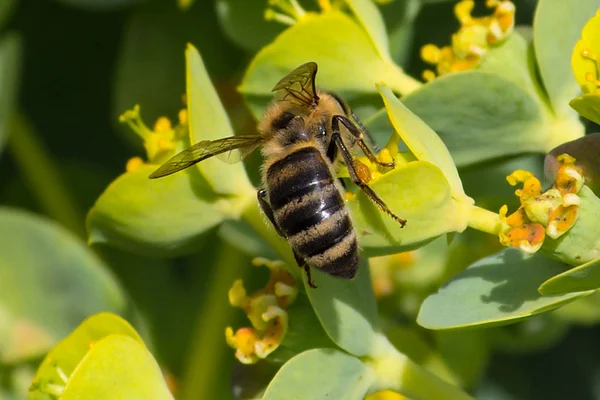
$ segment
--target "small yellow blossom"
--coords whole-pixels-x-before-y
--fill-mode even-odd
[[[597,123],[600,123],[600,9],[597,14],[587,22],[582,31],[581,38],[576,44],[572,52],[571,62],[574,75],[583,92],[583,96],[578,97],[570,101],[570,106],[585,117]]]
[[[494,11],[491,16],[473,17],[471,13],[475,5],[474,0],[462,0],[455,5],[454,11],[457,19],[461,25],[458,31],[452,35],[451,45],[440,48],[432,44],[427,44],[421,48],[421,58],[426,62],[435,66],[437,71],[427,70],[423,71],[423,80],[428,81],[444,74],[472,69],[476,67],[491,46],[498,44],[507,38],[513,31],[516,8],[513,3],[507,0],[488,0],[485,5]]]
[[[132,130],[142,138],[147,155],[147,159],[151,162],[156,163],[160,162],[174,151],[176,146],[176,142],[186,135],[187,129],[187,110],[181,110],[178,115],[179,123],[177,126],[173,126],[170,120],[166,117],[159,117],[155,123],[152,130],[144,123],[141,117],[139,104],[132,109],[127,111],[122,114],[119,119],[120,121],[128,124]],[[138,158],[133,158],[126,164],[127,171],[132,171],[141,165]]]
[[[295,280],[284,267],[283,263],[279,261],[272,261],[262,258],[257,258],[252,261],[255,266],[267,266],[270,271],[270,279],[264,288],[248,296],[241,280],[236,280],[229,292],[229,301],[232,306],[242,308],[246,313],[253,327],[243,327],[234,332],[231,327],[227,327],[225,333],[227,343],[236,350],[235,357],[244,364],[251,364],[265,358],[279,347],[287,332],[288,324],[288,316],[285,309],[294,302],[298,293]]]
[[[527,252],[533,253],[539,250],[543,244],[546,236],[552,239],[557,239],[569,230],[577,220],[580,200],[577,194],[584,184],[583,174],[580,168],[576,167],[574,158],[565,153],[556,158],[561,164],[557,172],[556,181],[552,187],[543,193],[540,181],[527,171],[518,170],[507,176],[507,181],[513,186],[522,183],[524,188],[516,190],[515,194],[520,198],[521,205],[517,211],[507,217],[507,206],[503,206],[500,211],[500,219],[507,228],[499,234],[500,242],[506,246],[518,247]]]

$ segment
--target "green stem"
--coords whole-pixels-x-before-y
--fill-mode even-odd
[[[232,359],[232,350],[225,345],[225,328],[231,321],[236,310],[227,302],[229,289],[236,278],[242,278],[244,271],[249,271],[248,265],[245,261],[247,257],[222,240],[221,248],[216,260],[213,276],[206,296],[197,315],[195,327],[195,332],[182,382],[181,394],[177,398],[185,400],[220,398],[222,394],[215,396],[217,390],[216,383],[221,381],[225,362]]]
[[[385,351],[378,351],[376,357],[372,360],[364,362],[370,365],[374,373],[375,381],[371,388],[371,393],[383,390],[391,390],[414,400],[470,400],[474,399],[459,388],[444,381],[432,373],[415,363],[403,354],[397,351],[385,337],[381,336],[378,342]]]
[[[45,150],[34,129],[24,116],[15,113],[10,121],[9,134],[7,145],[20,171],[21,176],[45,213],[84,239],[86,235],[83,215],[70,195],[68,190],[61,178],[56,164],[52,158]]]
[[[472,206],[470,210],[469,218],[468,222],[468,226],[474,229],[495,235],[498,235],[502,231],[503,225],[499,218],[499,214],[490,211],[477,206]]]

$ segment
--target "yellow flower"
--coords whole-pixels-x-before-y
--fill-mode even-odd
[[[246,313],[253,327],[243,327],[234,332],[232,327],[227,327],[225,333],[227,343],[236,350],[235,357],[244,364],[251,364],[265,358],[279,347],[287,332],[288,324],[288,316],[285,309],[295,301],[298,292],[294,278],[288,273],[281,261],[271,261],[261,258],[257,258],[252,261],[255,266],[267,266],[270,270],[270,279],[264,288],[248,296],[241,280],[236,280],[229,292],[229,301],[232,306],[242,308]]]
[[[506,246],[518,247],[527,252],[534,253],[542,247],[546,236],[556,239],[566,233],[577,221],[580,200],[577,194],[583,186],[584,180],[582,172],[575,164],[575,159],[567,154],[561,154],[557,159],[561,164],[558,170],[555,184],[543,193],[540,181],[529,172],[521,170],[517,170],[507,177],[508,183],[514,186],[521,182],[524,186],[514,192],[520,199],[521,206],[516,212],[507,217],[507,206],[503,206],[500,211],[500,217],[506,228],[499,236],[502,244]]]
[[[515,5],[509,0],[487,0],[486,6],[494,10],[491,16],[473,17],[471,13],[475,4],[473,0],[462,0],[455,5],[454,12],[461,26],[457,32],[452,35],[451,45],[440,48],[432,44],[427,44],[421,48],[421,58],[426,62],[436,66],[436,71],[426,70],[422,73],[424,80],[429,81],[444,74],[472,69],[477,66],[490,47],[504,41],[513,31],[514,27]]]
[[[576,44],[573,51],[571,61],[573,70],[575,77],[583,92],[583,96],[571,100],[570,105],[583,116],[597,123],[600,123],[600,10],[596,15],[587,22],[582,31],[581,39]]]
[[[177,141],[186,136],[187,128],[187,110],[184,109],[180,111],[178,117],[179,121],[178,125],[173,126],[170,120],[165,116],[158,118],[152,130],[144,123],[141,117],[139,104],[133,107],[134,108],[123,113],[119,118],[120,122],[127,123],[132,130],[144,141],[148,161],[158,164],[172,154],[175,149]],[[127,162],[126,171],[132,171],[144,163],[139,157],[134,157]]]

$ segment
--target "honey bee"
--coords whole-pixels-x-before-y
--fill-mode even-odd
[[[315,86],[317,63],[309,62],[300,66],[279,81],[272,90],[281,94],[267,108],[258,126],[259,135],[229,137],[212,141],[202,141],[175,155],[148,177],[159,178],[187,168],[203,160],[216,156],[228,162],[237,162],[260,146],[264,159],[261,172],[263,186],[257,193],[259,205],[278,233],[289,242],[298,264],[306,273],[309,286],[316,288],[311,279],[310,265],[336,277],[351,279],[356,275],[358,267],[358,247],[356,234],[343,197],[344,190],[343,181],[336,179],[335,168],[341,161],[347,166],[351,180],[364,192],[373,203],[403,226],[407,221],[392,213],[382,200],[366,183],[351,154],[351,150],[359,147],[372,163],[393,169],[394,163],[383,163],[378,160],[364,141],[367,131],[345,101],[333,93],[317,90]]]

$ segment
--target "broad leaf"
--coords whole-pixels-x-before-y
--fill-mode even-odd
[[[414,85],[412,78],[407,77],[401,69],[391,62],[383,59],[366,31],[354,20],[349,16],[340,12],[333,11],[317,15],[308,14],[294,25],[286,30],[271,43],[260,51],[249,66],[239,89],[245,96],[255,116],[259,119],[266,104],[272,97],[271,89],[284,76],[303,63],[313,61],[318,64],[317,85],[321,87],[348,95],[355,95],[361,93],[374,93],[376,82],[383,82],[395,90],[402,92],[406,85]]]
[[[600,287],[600,258],[586,263],[555,276],[542,283],[539,288],[539,292],[544,295],[556,295],[574,292],[599,289]]]
[[[106,243],[124,249],[144,254],[165,255],[181,254],[193,251],[201,234],[227,218],[238,218],[245,197],[225,198],[217,196],[202,177],[197,172],[177,173],[171,176],[154,180],[148,179],[148,175],[156,169],[157,165],[144,165],[132,172],[127,172],[115,180],[99,198],[87,216],[87,225],[90,243]]]
[[[527,152],[544,152],[550,150],[555,145],[539,104],[523,89],[511,81],[494,74],[478,71],[470,71],[461,73],[449,74],[436,79],[419,89],[404,97],[402,101],[413,112],[425,121],[441,138],[452,155],[454,161],[459,167],[494,158]]]
[[[187,69],[187,92],[189,127],[191,144],[204,140],[214,140],[234,135],[228,116],[211,82],[199,53],[192,45],[188,45],[186,52]],[[228,195],[238,194],[251,187],[242,163],[228,165],[215,158],[211,158],[197,164],[201,172],[210,185],[217,193]]]
[[[467,206],[453,199],[450,186],[440,169],[426,161],[416,161],[397,167],[369,185],[396,215],[407,220],[406,226],[402,229],[399,223],[377,208],[367,196],[361,191],[348,201],[360,245],[368,256],[391,254],[412,249],[444,233],[465,230]]]
[[[437,134],[422,120],[414,114],[401,102],[397,99],[389,88],[380,86],[379,91],[383,99],[390,119],[397,133],[413,154],[418,160],[426,161],[437,166],[442,172],[446,178],[451,188],[452,193],[454,197],[461,200],[466,197],[462,185],[457,169],[447,147]]]
[[[577,41],[580,37],[582,29],[587,21],[594,16],[600,6],[599,0],[580,0],[575,4],[568,1],[546,0],[539,0],[533,23],[534,31],[534,46],[540,74],[545,88],[554,109],[559,115],[571,113],[567,103],[581,91],[573,75],[570,56]]]
[[[123,312],[125,301],[118,285],[98,258],[81,242],[69,232],[55,223],[32,214],[14,209],[0,207],[0,293],[0,363],[14,363],[41,355],[78,325],[88,315],[102,311]]]
[[[373,379],[373,373],[357,358],[334,349],[313,349],[300,354],[286,363],[275,376],[269,385],[262,400],[275,400],[295,398],[300,399],[332,399],[363,400]]]
[[[86,319],[67,336],[58,343],[46,356],[41,364],[38,368],[34,382],[33,387],[43,386],[44,383],[53,382],[59,382],[62,380],[58,372],[58,367],[67,377],[72,374],[90,349],[90,344],[98,341],[110,335],[118,335],[127,336],[143,344],[141,339],[133,327],[127,322],[116,315],[109,313],[99,313]],[[32,391],[30,398],[40,394],[35,391]]]
[[[429,329],[452,329],[486,325],[496,325],[510,323],[542,312],[551,310],[576,299],[592,293],[592,291],[573,293],[557,296],[542,296],[537,290],[541,283],[566,269],[564,264],[538,255],[529,256],[517,249],[507,248],[498,253],[480,260],[456,275],[442,286],[439,291],[426,299],[422,304],[417,321],[420,325]]]
[[[325,331],[336,344],[348,352],[359,357],[371,354],[377,334],[378,322],[376,303],[372,287],[367,260],[362,257],[357,276],[352,280],[339,279],[320,272],[316,268],[312,269],[313,279],[318,289],[307,289],[307,293],[314,309]]]

